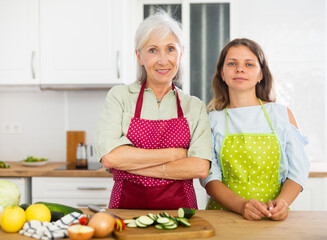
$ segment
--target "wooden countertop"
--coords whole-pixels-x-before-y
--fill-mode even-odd
[[[327,164],[325,163],[313,162],[315,163],[311,163],[310,174],[309,172],[309,177],[313,177],[318,178],[327,177]]]
[[[108,173],[104,169],[92,170],[53,170],[66,164],[66,162],[50,162],[46,165],[37,167],[27,167],[22,165],[18,162],[5,162],[11,166],[11,167],[7,169],[0,168],[0,177],[60,177],[112,177],[112,174]],[[315,162],[311,164],[309,176],[310,177],[318,178],[327,177],[327,163],[319,163]]]
[[[325,229],[327,225],[327,212],[317,212],[307,211],[303,212],[297,211],[290,211],[289,216],[285,221],[273,221],[269,220],[251,221],[245,220],[239,215],[231,212],[212,210],[198,210],[196,215],[208,221],[215,229],[215,236],[201,239],[241,239],[285,239],[289,240],[298,239],[306,239],[310,240],[315,239],[327,239],[327,232]],[[135,210],[113,209],[111,212],[120,216],[125,219],[149,213],[149,210]],[[19,239],[22,240],[32,240],[32,238],[26,237],[19,234],[7,234],[0,230],[0,239],[13,240]],[[174,211],[166,211],[170,214],[177,215],[176,210]],[[104,239],[114,239],[112,236]],[[154,213],[158,211],[150,211]]]
[[[0,177],[112,177],[112,174],[108,173],[103,167],[97,170],[54,170],[57,168],[62,166],[66,164],[66,162],[50,162],[44,166],[32,167],[27,167],[18,162],[5,162],[10,165],[10,168],[0,168]]]

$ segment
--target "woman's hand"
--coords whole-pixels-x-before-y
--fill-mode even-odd
[[[242,215],[245,219],[250,220],[259,220],[265,217],[271,217],[272,215],[273,214],[269,212],[268,209],[267,205],[263,202],[259,202],[259,201],[255,199],[251,199],[246,202],[245,203],[243,208]]]
[[[271,217],[272,220],[278,220],[276,221],[285,220],[288,216],[288,210],[289,206],[284,199],[274,199],[276,200],[268,201],[267,203],[268,209],[272,216]]]

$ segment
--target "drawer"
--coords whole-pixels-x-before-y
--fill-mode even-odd
[[[91,204],[97,205],[102,208],[108,208],[109,200],[110,200],[110,196],[107,196],[107,198],[103,198],[99,199],[91,198],[88,199],[84,198],[73,198],[69,199],[65,198],[54,198],[56,199],[50,198],[33,198],[33,203],[41,201],[43,202],[47,202],[61,204],[77,208],[86,208]]]
[[[38,198],[55,199],[64,199],[68,198],[71,199],[75,198],[78,199],[82,198],[87,199],[96,198],[109,199],[112,189],[114,182],[112,178],[73,178],[51,177],[32,177],[32,198],[34,199]]]

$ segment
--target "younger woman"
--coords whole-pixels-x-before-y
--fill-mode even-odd
[[[294,116],[288,108],[275,102],[275,98],[272,91],[273,79],[267,64],[263,51],[257,43],[248,39],[235,39],[226,45],[222,51],[218,61],[216,71],[212,83],[214,97],[209,105],[213,142],[213,159],[211,169],[212,174],[202,181],[210,198],[206,209],[219,209],[226,208],[242,215],[245,219],[258,220],[264,217],[268,217],[274,220],[283,220],[287,218],[289,206],[302,190],[307,179],[310,164],[304,146],[307,142],[306,138],[301,134]]]

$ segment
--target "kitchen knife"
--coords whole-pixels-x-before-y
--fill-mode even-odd
[[[122,218],[116,215],[111,213],[105,209],[93,204],[89,204],[91,205],[88,205],[89,210],[93,212],[103,212],[107,213],[112,216],[112,217],[117,218],[122,220]]]

